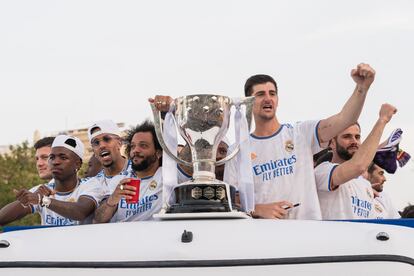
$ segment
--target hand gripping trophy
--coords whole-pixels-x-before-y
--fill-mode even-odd
[[[228,131],[230,120],[231,107],[235,106],[237,111],[240,112],[241,106],[245,106],[245,116],[249,130],[251,120],[254,97],[250,97],[239,100],[233,100],[229,97],[217,95],[200,94],[180,97],[175,99],[171,104],[170,110],[180,134],[187,143],[191,150],[192,162],[188,162],[181,159],[170,150],[163,135],[163,127],[161,119],[161,114],[153,102],[151,104],[157,137],[163,149],[174,161],[193,168],[193,178],[189,181],[174,185],[172,194],[173,202],[168,204],[164,213],[169,214],[225,212],[238,212],[235,203],[236,188],[231,184],[215,179],[215,167],[223,164],[237,155],[240,144],[224,159],[216,161],[217,147]],[[239,129],[236,124],[235,130]]]

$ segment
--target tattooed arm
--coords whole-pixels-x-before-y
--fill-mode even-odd
[[[351,75],[356,84],[354,92],[345,104],[340,112],[328,118],[323,120],[319,123],[318,132],[319,141],[322,143],[326,143],[340,132],[355,123],[356,123],[362,110],[367,93],[367,92],[375,77],[375,71],[367,64],[360,63],[357,68],[352,70]]]
[[[109,203],[113,201],[110,196],[109,198],[105,199],[96,210],[95,213],[94,220],[93,218],[93,223],[105,223],[109,222],[115,213],[118,207],[118,203]]]
[[[123,198],[127,199],[131,199],[133,195],[135,195],[136,191],[135,187],[127,184],[131,181],[131,178],[125,178],[120,181],[112,194],[105,200],[100,205],[95,212],[95,216],[92,223],[105,223],[109,222],[114,215],[118,208],[119,201]]]

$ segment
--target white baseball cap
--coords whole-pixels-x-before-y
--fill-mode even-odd
[[[72,151],[73,152],[82,159],[83,159],[84,151],[84,146],[80,139],[76,137],[65,135],[58,135],[54,140],[52,144],[51,148],[60,147],[64,147]]]
[[[91,142],[93,138],[101,134],[111,134],[115,135],[120,136],[120,132],[118,126],[111,120],[103,120],[101,121],[95,122],[92,126],[88,128],[88,137],[90,142]]]

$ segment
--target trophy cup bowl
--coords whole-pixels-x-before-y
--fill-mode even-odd
[[[165,213],[223,212],[237,211],[235,199],[236,197],[236,188],[232,185],[216,179],[215,174],[215,166],[222,164],[234,157],[239,149],[238,145],[233,152],[225,158],[216,162],[216,156],[218,145],[225,136],[229,128],[231,108],[234,104],[231,98],[224,96],[208,94],[200,94],[180,97],[174,100],[173,105],[175,122],[180,134],[187,143],[191,151],[191,162],[180,159],[170,151],[165,142],[162,133],[161,119],[160,113],[153,103],[151,105],[154,116],[154,120],[157,137],[164,151],[172,158],[179,163],[186,166],[192,166],[193,170],[193,178],[189,181],[179,184],[174,188],[175,202],[169,206]],[[249,97],[243,99],[239,104],[246,104],[246,116],[250,127],[251,118],[251,114],[254,97]]]

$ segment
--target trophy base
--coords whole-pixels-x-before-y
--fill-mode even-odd
[[[178,204],[172,204],[168,210],[167,209],[167,213],[187,213],[210,212],[229,212],[231,211],[230,207],[228,203],[216,202],[211,202],[208,200],[195,200],[193,201],[189,200],[185,200]]]
[[[165,220],[175,220],[198,219],[250,219],[251,217],[245,213],[240,211],[235,211],[231,212],[213,212],[191,213],[166,213],[160,212],[159,214],[155,214],[152,216],[156,219]]]
[[[219,212],[228,212],[237,211],[236,202],[236,188],[223,182],[205,183],[195,183],[193,180],[182,184],[174,188],[175,199],[175,203],[170,205],[166,213],[170,214],[183,213],[196,213]]]

